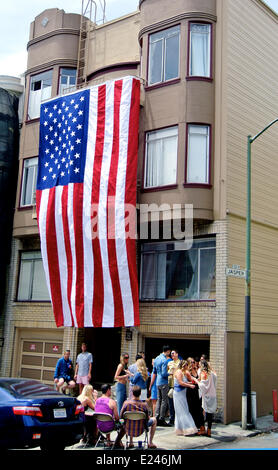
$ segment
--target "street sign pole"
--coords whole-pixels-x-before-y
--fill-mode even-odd
[[[246,395],[247,400],[246,407],[246,421],[247,428],[250,428],[252,423],[251,410],[251,369],[250,346],[250,322],[251,300],[251,278],[250,274],[251,262],[251,147],[252,139],[250,135],[248,137],[247,162],[247,202],[246,225],[246,265],[245,288],[245,323],[244,346],[244,392]]]

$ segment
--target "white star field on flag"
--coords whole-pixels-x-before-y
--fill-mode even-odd
[[[50,188],[59,185],[66,185],[69,183],[74,183],[83,182],[84,170],[84,163],[81,156],[86,153],[87,137],[87,127],[88,99],[89,97],[88,90],[84,90],[79,92],[49,102],[42,104],[41,109],[40,144],[40,161],[38,177],[38,188],[43,189]]]

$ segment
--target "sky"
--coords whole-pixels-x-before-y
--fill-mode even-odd
[[[0,49],[0,75],[5,75],[18,76],[26,71],[27,57],[26,45],[29,39],[29,30],[30,24],[36,16],[48,8],[58,8],[63,9],[68,13],[81,13],[82,0],[0,0],[0,30],[1,34]],[[134,11],[138,8],[139,0],[106,0],[106,20],[108,21]],[[274,11],[278,14],[278,0],[264,0]],[[97,10],[97,21],[101,19],[101,10],[99,6]],[[103,5],[103,0],[95,0],[98,5],[100,1]]]
[[[0,75],[18,76],[26,71],[27,57],[26,45],[29,39],[29,32],[30,24],[38,14],[42,13],[45,9],[52,8],[64,9],[65,13],[81,13],[82,0],[0,0]],[[137,10],[139,2],[139,0],[106,0],[106,20],[108,21]],[[100,0],[95,0],[98,6],[97,11],[97,23],[102,17],[100,4]],[[87,4],[87,0],[85,0],[84,4]]]

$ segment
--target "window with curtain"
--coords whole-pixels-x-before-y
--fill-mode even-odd
[[[146,137],[145,164],[145,173],[144,188],[151,188],[174,184],[176,183],[177,163],[178,137],[178,126],[175,126],[155,131],[147,132]]]
[[[40,251],[32,251],[28,252],[22,252],[21,256],[19,278],[17,301],[49,301],[50,299],[46,282],[42,259]]]
[[[140,296],[140,300],[190,300],[194,301],[201,300],[215,300],[216,292],[216,278],[215,274],[216,264],[216,245],[215,238],[194,240],[191,250],[183,250],[184,245],[183,242],[157,243],[146,243],[142,245],[141,252]]]
[[[177,78],[179,77],[179,60],[180,38],[180,26],[177,26],[149,35],[149,56],[148,79],[148,84],[151,85],[156,84]]]
[[[189,69],[189,76],[203,77],[210,78],[211,76],[211,24],[190,23],[190,46]]]
[[[65,68],[61,68],[60,70],[59,83],[59,95],[60,95],[74,91],[75,91],[76,87],[76,78],[77,70],[75,69]]]
[[[186,183],[191,184],[209,184],[209,173],[210,141],[210,126],[206,125],[192,125],[188,125],[187,155]]]
[[[26,206],[34,205],[36,202],[36,187],[37,177],[38,159],[36,156],[35,158],[25,159],[23,165],[22,187],[21,196],[21,200],[20,205],[21,207]]]
[[[52,70],[45,72],[32,76],[30,82],[30,87],[28,107],[28,119],[34,119],[40,117],[40,108],[41,102],[50,98],[51,98],[52,86]]]

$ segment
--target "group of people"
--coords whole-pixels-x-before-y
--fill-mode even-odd
[[[91,353],[87,351],[87,344],[82,342],[81,349],[81,353],[78,354],[76,361],[76,365],[74,370],[72,361],[70,358],[70,350],[65,350],[63,357],[59,359],[56,365],[54,376],[54,383],[56,387],[56,390],[65,393],[66,389],[74,389],[77,383],[79,386],[79,393],[81,393],[85,385],[87,385],[90,383],[92,371],[93,357]]]
[[[129,355],[125,354],[121,355],[120,363],[117,368],[114,379],[117,381],[116,390],[117,407],[119,413],[128,395],[127,384],[129,384],[129,397],[131,397],[134,386],[139,385],[142,391],[140,397],[142,401],[151,400],[152,404],[152,413],[156,420],[156,424],[160,426],[175,426],[176,435],[204,435],[211,436],[211,432],[213,416],[217,408],[216,387],[217,376],[210,366],[207,356],[203,354],[200,359],[190,357],[185,360],[181,358],[177,349],[172,349],[166,344],[161,354],[152,360],[153,370],[151,375],[146,366],[144,352],[138,353],[134,364],[128,367]],[[167,412],[170,419],[166,421]],[[205,419],[207,423],[207,431],[205,427]]]
[[[107,433],[108,444],[110,440],[110,432],[114,429],[115,423],[118,430],[115,446],[122,447],[121,439],[127,432],[130,436],[130,447],[133,447],[132,430],[126,428],[126,424],[123,419],[125,411],[144,411],[146,418],[144,424],[150,428],[149,441],[149,448],[156,448],[153,439],[157,425],[162,426],[175,426],[176,434],[184,436],[193,435],[204,435],[211,436],[211,432],[213,416],[217,408],[216,391],[216,373],[211,367],[206,355],[196,358],[188,357],[185,361],[176,349],[172,349],[167,345],[163,347],[162,353],[152,360],[153,369],[151,374],[147,369],[144,352],[138,352],[135,363],[129,365],[129,357],[127,353],[121,355],[114,377],[116,384],[116,402],[112,397],[111,384],[103,384],[101,388],[102,395],[98,398],[98,393],[90,383],[92,371],[93,358],[92,354],[88,352],[86,343],[82,343],[81,352],[77,357],[75,371],[70,356],[70,350],[65,351],[64,355],[57,363],[54,376],[54,382],[58,391],[64,392],[79,383],[79,394],[78,399],[85,408],[85,429],[83,439],[89,439],[92,445],[96,442],[98,430]],[[93,413],[109,413],[114,421],[104,423],[92,418],[92,414],[86,413],[89,409]],[[165,420],[169,414],[169,421]],[[204,428],[207,421],[207,430]]]

